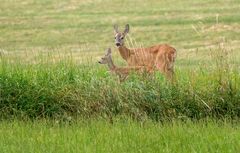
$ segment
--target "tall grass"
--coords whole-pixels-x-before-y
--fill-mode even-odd
[[[236,68],[229,64],[227,52],[224,48],[219,47],[216,52],[212,51],[212,62],[209,62],[193,69],[181,69],[176,66],[176,82],[173,84],[169,83],[159,72],[151,76],[146,75],[140,76],[132,74],[128,80],[123,83],[119,83],[116,76],[107,73],[106,69],[92,62],[83,62],[80,64],[74,60],[71,54],[58,62],[53,61],[55,56],[51,53],[46,56],[38,55],[34,64],[26,64],[19,58],[12,56],[2,56],[0,74],[1,93],[0,114],[2,118],[16,117],[25,118],[41,118],[45,117],[56,118],[62,118],[70,116],[77,117],[86,117],[86,118],[99,116],[109,118],[120,115],[125,115],[138,120],[145,120],[147,117],[155,120],[161,120],[177,118],[188,118],[197,119],[209,117],[218,118],[240,118],[240,77],[239,72]]]

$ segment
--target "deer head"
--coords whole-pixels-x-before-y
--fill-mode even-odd
[[[115,44],[118,48],[119,47],[124,45],[124,39],[126,35],[129,31],[129,24],[126,24],[125,29],[123,32],[119,32],[118,30],[118,26],[116,25],[114,25],[115,39]]]
[[[108,48],[106,54],[97,62],[100,64],[107,64],[111,62],[111,48]]]

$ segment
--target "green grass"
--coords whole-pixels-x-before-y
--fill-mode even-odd
[[[240,151],[240,135],[239,122],[233,124],[227,121],[223,122],[209,121],[202,121],[196,122],[188,121],[182,122],[176,121],[162,124],[149,121],[141,124],[125,119],[117,119],[111,124],[103,120],[97,120],[91,120],[74,122],[70,124],[68,123],[59,123],[52,121],[51,122],[42,120],[42,121],[27,122],[23,121],[5,121],[0,123],[0,149],[2,153],[15,153],[50,152],[67,153],[78,152],[91,153],[95,152],[100,153],[145,152],[159,152],[163,153],[194,152],[200,153],[201,152],[213,153],[217,152],[226,153],[235,153]]]
[[[205,117],[228,118],[240,117],[239,86],[240,82],[239,69],[240,62],[239,45],[239,25],[238,21],[240,17],[237,11],[240,3],[236,0],[220,1],[178,1],[174,0],[168,1],[159,1],[155,0],[147,1],[106,0],[102,1],[97,0],[79,1],[56,0],[52,1],[45,0],[40,2],[27,0],[25,1],[2,1],[0,8],[0,32],[1,50],[0,87],[1,96],[0,113],[1,117],[6,118],[10,116],[23,118],[27,117],[34,118],[48,117],[57,118],[66,114],[72,116],[105,116],[112,117],[116,115],[125,115],[135,118],[149,117],[155,120],[160,120],[164,118],[174,118],[183,117],[200,119]],[[106,48],[110,46],[114,49],[113,28],[113,23],[119,23],[123,28],[126,23],[130,23],[130,33],[126,43],[129,47],[148,46],[161,43],[168,43],[174,46],[177,50],[176,73],[177,81],[176,85],[171,85],[159,74],[155,74],[153,78],[148,78],[133,76],[123,84],[119,84],[116,78],[108,73],[104,67],[96,64],[98,59],[102,56]],[[115,50],[114,59],[118,65],[127,65]],[[133,40],[132,44],[129,40]]]
[[[19,1],[1,1],[0,12],[1,21],[0,26],[0,32],[1,48],[9,51],[36,50],[48,51],[54,48],[58,47],[61,51],[66,49],[75,51],[86,44],[88,44],[89,51],[96,52],[103,52],[104,49],[110,46],[113,47],[113,24],[118,23],[123,27],[126,23],[130,23],[130,33],[134,39],[145,46],[149,46],[161,43],[169,43],[178,49],[178,57],[188,58],[180,53],[188,53],[189,49],[204,48],[204,50],[209,50],[209,46],[215,46],[224,39],[229,40],[229,46],[233,47],[236,53],[238,53],[240,36],[239,35],[239,23],[240,15],[236,12],[240,9],[238,0],[218,1],[211,0],[201,1],[193,1],[189,0],[181,1],[172,0],[168,1],[160,0],[132,0],[134,1],[122,0],[89,0],[85,1],[67,0],[52,0],[54,1],[45,0],[38,2],[31,0]],[[217,14],[219,17],[217,24],[216,18]],[[193,27],[197,27],[195,31]],[[79,55],[77,51],[76,56]]]
[[[1,94],[0,115],[4,118],[10,118],[8,116],[37,118],[48,117],[57,118],[65,115],[89,117],[102,116],[111,118],[117,115],[124,115],[141,120],[147,117],[157,120],[161,120],[165,118],[178,118],[180,117],[198,119],[208,117],[225,118],[223,117],[231,118],[240,117],[240,105],[239,101],[240,97],[240,82],[239,71],[233,69],[229,69],[223,62],[217,63],[217,67],[209,68],[207,71],[200,68],[193,70],[187,70],[181,71],[181,69],[176,69],[176,83],[172,85],[164,79],[162,75],[158,73],[152,76],[137,76],[133,74],[126,82],[120,84],[116,76],[106,73],[106,69],[98,65],[78,65],[69,61],[57,64],[23,65],[18,65],[4,63],[0,80],[1,86]]]
[[[0,152],[25,152],[136,152],[240,152],[240,131],[239,127],[240,109],[240,27],[239,0],[187,0],[181,1],[173,0],[48,0],[38,1],[34,0],[0,0],[0,136]],[[104,66],[96,64],[98,59],[104,54],[106,48],[110,47],[114,50],[113,57],[117,65],[127,65],[121,58],[114,44],[113,24],[120,24],[121,30],[126,23],[130,23],[130,33],[127,38],[126,44],[130,47],[150,46],[167,42],[177,49],[176,72],[176,84],[170,84],[161,74],[157,73],[152,76],[137,76],[132,74],[126,82],[119,84],[116,76],[109,74]]]

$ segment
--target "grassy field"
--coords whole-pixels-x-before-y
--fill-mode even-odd
[[[121,113],[136,117],[146,115],[158,120],[163,117],[177,117],[181,116],[193,118],[200,118],[208,116],[236,118],[240,116],[240,104],[239,99],[240,81],[239,68],[240,64],[239,43],[240,38],[239,31],[240,27],[239,23],[240,15],[236,13],[240,5],[237,0],[219,1],[194,1],[187,0],[183,2],[171,0],[167,2],[154,0],[148,1],[129,1],[91,0],[87,1],[61,0],[50,1],[46,0],[39,2],[31,0],[23,1],[2,1],[0,8],[0,18],[1,62],[2,66],[0,70],[1,74],[1,116],[19,116],[42,117],[46,116],[56,117],[66,114],[77,116],[107,115],[112,117]],[[156,74],[154,78],[148,78],[133,76],[123,84],[119,84],[115,77],[109,74],[104,66],[97,64],[97,60],[104,54],[106,48],[110,46],[114,51],[114,60],[119,65],[126,65],[119,55],[114,43],[113,26],[117,22],[122,28],[126,23],[130,23],[130,33],[126,44],[130,47],[148,46],[161,43],[168,43],[177,48],[176,72],[177,82],[174,86],[165,81],[161,74]]]
[[[240,109],[240,22],[240,4],[239,0],[186,0],[182,1],[172,0],[45,0],[38,1],[33,0],[0,0],[0,120],[0,150],[6,152],[167,152],[240,152],[240,131],[239,127]],[[111,47],[113,51],[113,57],[116,65],[126,65],[125,61],[121,59],[114,42],[113,24],[119,24],[122,30],[126,23],[130,23],[130,33],[127,38],[126,45],[131,48],[166,43],[170,44],[177,49],[176,72],[176,84],[171,84],[159,73],[149,76],[137,76],[133,73],[128,80],[120,84],[115,76],[108,73],[107,68],[96,63],[105,52],[106,48]],[[132,119],[118,119],[121,116]],[[211,121],[201,121],[207,118]]]
[[[118,24],[123,27],[126,23],[130,23],[130,36],[137,42],[129,45],[130,47],[141,46],[149,46],[161,43],[168,43],[177,48],[178,54],[177,66],[187,66],[185,65],[197,66],[209,60],[210,49],[215,50],[221,43],[226,48],[234,53],[234,57],[239,64],[239,39],[240,27],[239,23],[240,17],[238,11],[240,7],[238,0],[216,1],[212,0],[198,1],[187,0],[183,1],[169,0],[171,1],[155,0],[145,1],[133,0],[131,1],[125,0],[43,0],[38,2],[33,0],[1,1],[0,12],[0,30],[1,34],[0,39],[1,45],[1,49],[16,54],[18,53],[24,57],[24,61],[33,62],[32,52],[50,52],[55,51],[60,52],[62,56],[72,53],[73,57],[79,61],[84,55],[91,56],[96,61],[106,48],[111,47],[116,50],[114,45],[113,24]],[[22,54],[22,52],[29,52],[26,60],[26,54]]]
[[[206,152],[213,153],[217,152],[228,153],[237,153],[240,149],[240,134],[239,123],[232,124],[227,122],[221,122],[211,121],[205,122],[201,121],[195,123],[190,121],[182,122],[177,121],[163,124],[151,122],[149,121],[143,124],[141,124],[124,119],[125,120],[120,119],[112,124],[101,120],[89,121],[79,121],[70,125],[68,124],[58,124],[53,122],[45,121],[26,122],[12,121],[5,121],[0,123],[0,148],[2,153],[33,153],[47,152],[70,153],[80,152],[87,153],[95,152],[100,153],[112,152],[110,153],[135,152],[157,152],[168,153],[191,152]]]

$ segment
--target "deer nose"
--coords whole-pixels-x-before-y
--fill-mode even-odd
[[[116,46],[120,46],[120,43],[116,43]]]

